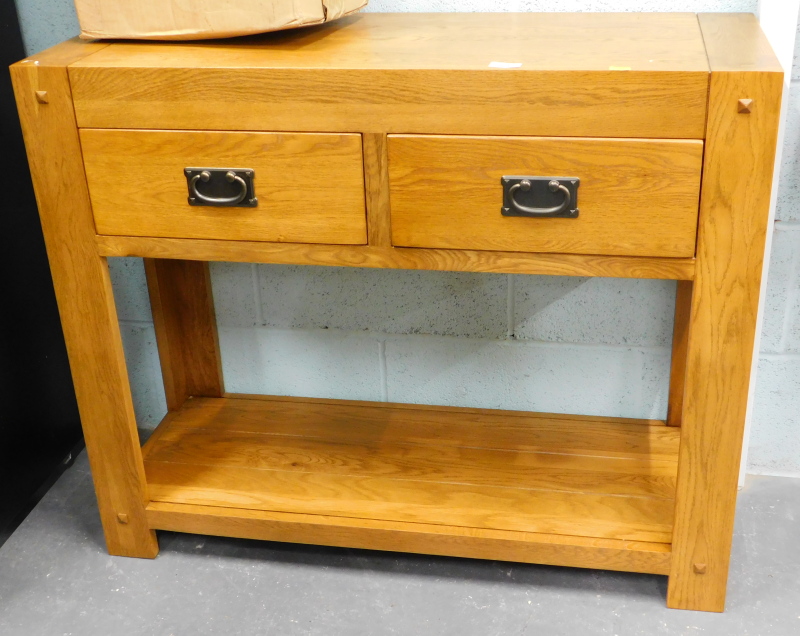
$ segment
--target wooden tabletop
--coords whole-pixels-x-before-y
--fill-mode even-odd
[[[673,71],[708,72],[709,67],[697,15],[690,13],[404,13],[389,14],[365,13],[320,26],[244,38],[186,43],[115,43],[76,63],[75,67],[271,68],[346,69],[425,69],[504,70],[508,68],[527,70]]]

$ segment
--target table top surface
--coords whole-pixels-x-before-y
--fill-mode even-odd
[[[321,69],[331,68],[377,70],[383,69],[482,70],[497,72],[510,70],[557,71],[671,71],[708,73],[709,65],[697,14],[687,13],[405,13],[388,14],[368,13],[355,15],[320,26],[242,38],[193,42],[116,42],[72,65],[76,67],[254,68]]]

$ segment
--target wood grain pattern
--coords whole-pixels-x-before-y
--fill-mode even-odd
[[[473,410],[375,407],[369,404],[233,398],[222,399],[194,398],[163,422],[166,429],[148,449],[145,464],[152,499],[163,502],[485,528],[660,542],[670,542],[677,431],[664,426],[580,418],[554,420],[545,415],[477,413]]]
[[[696,138],[703,137],[709,72],[696,19],[692,14],[663,15],[523,14],[363,15],[318,29],[250,39],[245,46],[227,43],[153,45],[145,47],[121,43],[70,69],[80,127],[353,132]],[[489,67],[492,61],[519,63],[520,67],[509,71]]]
[[[447,525],[670,543],[674,501],[670,499],[598,495],[542,490],[511,489],[459,484],[440,484],[356,475],[341,476],[330,474],[267,472],[243,468],[145,461],[147,476],[152,501],[325,515]]]
[[[703,145],[701,141],[428,136],[390,135],[388,140],[392,210],[392,239],[395,246],[437,248],[673,257],[694,256]],[[500,215],[503,202],[501,176],[520,175],[579,178],[578,201],[580,216],[574,219],[509,217]]]
[[[155,534],[149,527],[144,511],[148,496],[120,334],[106,259],[97,254],[93,238],[95,233],[66,68],[62,65],[103,48],[71,42],[11,67],[11,73],[26,145],[58,304],[108,551],[112,554],[152,558],[159,552]],[[41,103],[34,97],[37,90],[47,91],[47,103]],[[127,515],[128,523],[120,523],[118,514]]]
[[[386,135],[378,133],[364,133],[363,138],[363,150],[367,215],[368,242],[369,246],[391,247],[391,215],[389,194],[387,141]]]
[[[335,246],[304,244],[276,244],[239,241],[235,242],[139,237],[96,236],[98,252],[106,256],[134,256],[196,260],[384,268],[413,269],[578,276],[596,276],[656,279],[692,279],[694,275],[694,259],[604,256],[598,255],[546,254],[481,251],[404,248],[389,248],[366,246]]]
[[[311,515],[152,502],[146,511],[152,528],[174,531],[265,540],[429,554],[475,558],[660,574],[668,573],[670,565],[670,545],[662,543],[650,543],[520,532],[480,529],[316,515]]]
[[[193,238],[346,244],[366,244],[366,230],[361,142],[360,135],[237,133],[107,130],[81,130],[81,138],[87,177],[97,230],[100,234]],[[249,208],[189,206],[188,187],[184,171],[186,167],[249,168],[253,170],[258,207]]]
[[[218,431],[172,426],[160,436],[153,449],[147,453],[147,462],[191,463],[224,467],[296,473],[320,473],[344,476],[367,475],[422,482],[453,483],[524,489],[557,489],[566,492],[625,495],[674,499],[677,461],[669,460],[583,456],[567,453],[520,452],[506,449],[461,447],[453,445],[429,445],[402,441],[389,442],[373,440],[361,443],[344,442],[329,435],[327,439],[248,432],[226,432],[222,437]]]
[[[177,410],[189,396],[221,397],[223,393],[223,383],[220,354],[209,269],[207,262],[154,259],[145,259],[145,268],[168,410]]]
[[[757,18],[751,13],[702,13],[697,15],[703,38],[710,69],[713,73],[726,72],[758,72],[779,73],[783,71],[765,35],[761,29]],[[741,97],[753,99],[743,95]]]
[[[753,16],[700,15],[366,15],[321,29],[200,45],[86,45],[72,41],[12,68],[109,549],[114,554],[154,556],[158,549],[152,528],[326,544],[669,573],[668,605],[718,611],[723,608],[782,76]],[[224,398],[188,397],[190,384],[208,384],[220,395],[207,269],[193,260],[235,261],[679,279],[669,422],[232,395]],[[465,209],[484,195],[469,190],[473,182],[498,177],[490,160],[499,140],[445,139],[395,159],[385,134],[507,136],[499,142],[526,158],[526,167],[543,167],[526,136],[626,137],[558,140],[560,157],[569,143],[585,144],[579,162],[543,165],[592,168],[580,192],[581,220],[593,219],[592,180],[607,167],[604,192],[625,192],[624,201],[611,201],[603,210],[628,216],[583,254],[574,237],[511,242],[504,231],[461,217],[438,235],[434,225],[420,241],[446,241],[476,231],[481,243],[459,250],[391,247],[386,162],[416,198],[406,207],[417,228],[452,206],[453,182]],[[148,262],[160,335],[168,340],[173,409],[145,447],[146,467],[139,450],[105,256],[137,255],[166,261]],[[168,161],[260,157],[266,147],[282,157],[284,174],[295,175],[299,158],[321,153],[327,166],[319,183],[319,160],[294,191],[284,181],[265,191],[286,205],[252,225],[243,217],[174,217],[185,197],[185,182],[160,181],[174,166]],[[693,176],[696,205],[701,142],[707,131],[696,262],[686,175]],[[103,177],[87,189],[75,117],[81,127],[172,128],[186,131],[83,130],[88,171]],[[338,213],[311,228],[308,197],[329,193],[311,208]],[[490,62],[519,62],[514,71],[489,68]],[[457,145],[491,142],[484,151],[458,150]],[[625,203],[648,194],[637,215]],[[349,239],[342,238],[342,210],[347,211]],[[344,187],[352,195],[352,204],[335,197]],[[654,159],[634,149],[660,147]],[[187,380],[199,363],[201,380]],[[749,113],[740,112],[740,100],[749,100]],[[148,173],[160,152],[164,163]],[[181,316],[183,301],[195,309]]]
[[[227,399],[196,398],[188,400],[181,409],[179,421],[169,414],[164,423],[170,427],[185,427],[212,430],[226,435],[234,433],[290,435],[361,445],[379,442],[500,449],[522,452],[534,452],[587,455],[600,457],[675,461],[681,431],[664,425],[664,421],[537,413],[404,404],[249,395],[229,395]]]
[[[76,64],[72,67],[121,68],[193,68],[329,69],[342,68],[362,70],[416,69],[439,70],[488,69],[489,62],[497,60],[499,43],[503,44],[501,61],[520,63],[522,69],[568,71],[572,70],[607,71],[611,67],[658,73],[664,71],[709,72],[702,36],[694,13],[523,13],[371,13],[350,17],[322,27],[270,34],[227,42],[152,43],[145,47],[129,42],[116,43],[101,56]],[[567,39],[571,46],[562,46]]]
[[[669,607],[722,612],[724,608],[737,490],[737,485],[751,365],[783,80],[780,72],[757,72],[732,70],[725,61],[720,72],[712,65],[709,117],[697,253],[698,263],[692,303],[686,374],[672,566],[669,580],[668,603]],[[709,26],[709,59],[737,60],[741,54],[732,52],[744,48],[733,30],[722,38],[711,27],[719,24],[716,18],[701,16],[703,31]],[[738,114],[737,101],[746,96],[755,104],[750,114]],[[704,572],[697,571],[694,564],[705,564]],[[755,50],[753,64],[762,56]]]
[[[686,367],[686,360],[690,322],[693,285],[692,281],[677,281],[676,293],[671,360],[667,419],[666,423],[670,426],[680,426],[683,409],[683,403]]]
[[[85,59],[109,46],[108,42],[88,42],[78,37],[74,37],[45,50],[30,56],[18,63],[24,66],[28,64],[61,67],[65,67]]]
[[[453,413],[475,415],[480,415],[528,418],[571,421],[577,418],[582,422],[594,422],[608,424],[612,424],[616,427],[620,425],[639,425],[651,427],[665,427],[665,421],[647,418],[623,418],[606,416],[580,415],[557,413],[536,412],[487,408],[434,405],[425,405],[424,410],[431,412]],[[379,409],[420,411],[420,405],[412,403],[378,402],[359,400],[346,400],[340,399],[269,395],[226,392],[223,396],[235,400],[260,400],[276,403],[282,402],[326,405],[345,405]],[[669,437],[674,437],[675,433],[667,433]]]

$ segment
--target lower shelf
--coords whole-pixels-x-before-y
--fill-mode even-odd
[[[148,514],[153,528],[265,539],[661,573],[668,572],[680,430],[657,421],[360,402],[253,396],[231,396],[223,398],[192,398],[178,411],[169,413],[143,449],[150,500]]]

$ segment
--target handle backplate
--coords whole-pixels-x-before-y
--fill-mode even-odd
[[[211,168],[184,168],[189,193],[187,202],[193,206],[234,207],[256,207],[258,203],[255,193],[253,180],[256,173],[251,169]]]
[[[535,218],[577,218],[579,214],[577,201],[578,187],[580,183],[580,179],[573,177],[506,176],[502,176],[501,183],[503,190],[503,204],[501,210],[502,215]]]

